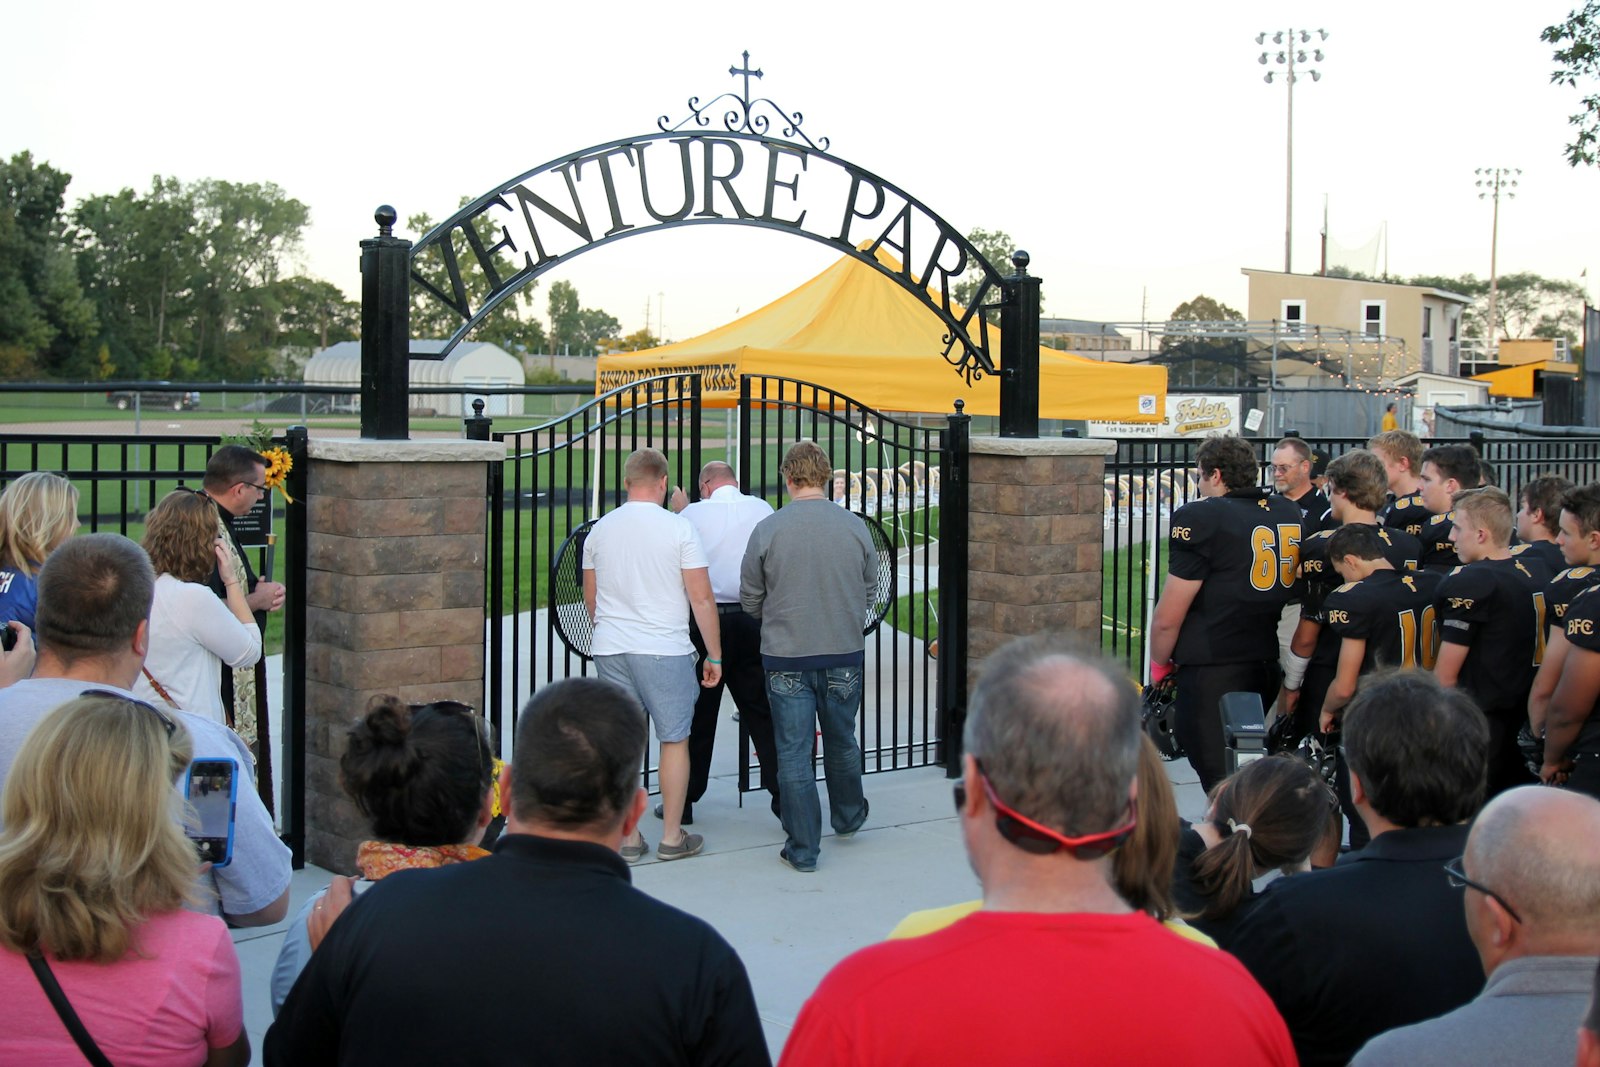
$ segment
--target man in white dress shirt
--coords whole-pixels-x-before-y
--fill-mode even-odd
[[[740,602],[740,566],[754,526],[775,511],[765,499],[741,493],[731,465],[716,459],[705,464],[699,474],[699,501],[690,504],[681,488],[674,491],[670,505],[693,526],[707,560],[722,639],[723,677],[717,685],[702,689],[697,699],[689,739],[690,774],[682,824],[693,824],[693,804],[706,793],[724,687],[731,692],[741,724],[755,748],[761,771],[761,784],[770,794],[773,813],[778,813],[777,767],[771,714],[760,653],[760,620],[745,613]],[[701,658],[707,654],[698,626],[691,622],[690,635]],[[658,818],[664,813],[660,803],[655,808]]]

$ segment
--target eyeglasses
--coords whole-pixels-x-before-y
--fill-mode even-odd
[[[1290,463],[1282,464],[1275,463],[1270,466],[1274,473],[1286,473],[1298,466],[1309,463],[1307,460],[1303,460]]]
[[[268,486],[257,484],[246,481],[242,481],[237,484],[249,487],[255,490],[259,493],[264,494],[268,492]]]
[[[1522,920],[1514,908],[1502,896],[1485,886],[1469,878],[1464,872],[1463,866],[1464,856],[1459,856],[1442,867],[1452,888],[1471,888],[1491,898],[1500,904],[1514,920],[1520,924]]]
[[[975,762],[986,795],[997,810],[996,825],[1002,837],[1023,850],[1036,855],[1050,855],[1064,848],[1078,860],[1091,861],[1104,857],[1125,843],[1137,825],[1136,802],[1129,801],[1129,823],[1116,829],[1078,837],[1069,837],[1038,823],[1015,811],[999,799],[980,762]],[[967,796],[964,783],[956,783],[953,788],[957,813],[965,809]]]
[[[176,722],[151,704],[125,694],[105,689],[92,689],[83,691],[78,695],[82,697],[93,697],[111,699],[139,707],[155,716],[164,729],[169,740],[176,734]]]

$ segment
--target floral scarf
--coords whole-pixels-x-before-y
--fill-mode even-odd
[[[491,853],[475,845],[409,846],[394,843],[368,840],[359,845],[356,864],[364,880],[375,882],[400,870],[437,867],[480,859]]]

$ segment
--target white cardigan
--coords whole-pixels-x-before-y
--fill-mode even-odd
[[[220,694],[221,666],[236,668],[254,664],[262,654],[261,634],[254,622],[242,623],[208,586],[180,581],[166,573],[157,577],[150,621],[150,646],[145,663],[146,670],[163,686],[178,708],[226,723]],[[132,689],[159,708],[164,703],[142,672]]]

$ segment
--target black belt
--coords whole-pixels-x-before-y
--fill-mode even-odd
[[[718,614],[722,615],[738,613],[743,613],[743,608],[741,603],[719,603],[716,605]]]

